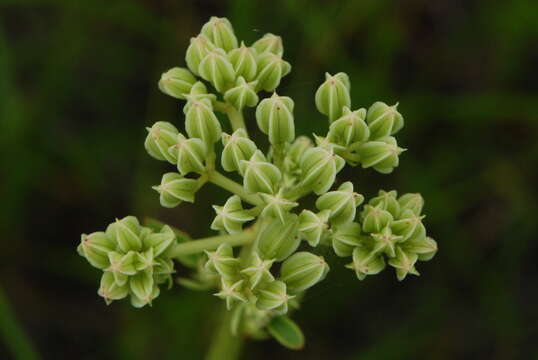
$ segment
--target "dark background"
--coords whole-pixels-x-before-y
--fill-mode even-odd
[[[243,359],[538,359],[536,340],[538,326],[537,255],[538,75],[538,3],[534,0],[491,1],[419,0],[396,2],[381,0],[343,1],[174,1],[94,0],[90,1],[0,0],[0,219],[2,238],[0,242],[0,326],[6,340],[17,343],[21,338],[7,320],[15,314],[37,351],[45,359],[201,359],[214,326],[212,319],[222,303],[211,295],[178,288],[163,292],[152,308],[134,309],[125,301],[106,306],[97,293],[99,273],[74,251],[81,233],[100,230],[115,218],[130,214],[155,216],[197,236],[207,236],[212,215],[211,204],[224,201],[226,193],[207,185],[194,206],[187,203],[171,211],[159,207],[157,194],[151,189],[168,167],[150,158],[143,149],[144,127],[160,120],[182,124],[180,103],[160,93],[156,86],[160,73],[173,66],[184,66],[183,56],[189,41],[211,14],[230,18],[238,36],[249,44],[268,31],[284,37],[285,57],[294,67],[278,91],[295,99],[298,134],[326,131],[326,119],[315,111],[313,95],[325,72],[345,71],[351,76],[353,107],[368,106],[375,101],[397,102],[407,122],[398,140],[406,149],[398,169],[389,177],[362,169],[345,169],[340,178],[351,178],[360,192],[370,198],[378,188],[422,193],[426,200],[426,226],[441,248],[434,260],[418,265],[422,275],[399,283],[391,270],[361,282],[334,257],[326,254],[332,269],[326,281],[309,291],[301,310],[293,315],[306,334],[307,344],[302,352],[290,352],[272,341],[248,343]],[[15,358],[7,348],[0,342],[0,359]],[[256,129],[251,117],[248,127]]]

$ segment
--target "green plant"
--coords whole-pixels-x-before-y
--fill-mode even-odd
[[[293,349],[302,348],[304,339],[300,330],[287,316],[297,308],[305,291],[326,277],[329,267],[323,257],[315,254],[318,246],[331,246],[338,257],[351,257],[350,268],[360,280],[380,272],[388,265],[395,269],[398,281],[410,274],[418,275],[415,262],[431,260],[437,250],[437,243],[427,236],[422,220],[423,198],[418,194],[405,194],[398,197],[396,191],[381,191],[357,212],[364,199],[349,181],[335,187],[336,177],[345,165],[367,167],[388,175],[397,166],[402,150],[393,135],[403,128],[404,120],[397,108],[378,101],[367,109],[351,110],[350,81],[346,73],[328,74],[314,96],[317,109],[328,118],[329,126],[326,136],[314,136],[314,142],[306,136],[295,136],[293,99],[274,92],[282,78],[290,72],[291,65],[283,59],[282,38],[268,33],[251,46],[239,45],[228,19],[212,17],[202,28],[201,34],[192,39],[186,53],[187,68],[173,68],[162,75],[158,86],[165,94],[186,101],[184,108],[186,136],[169,122],[156,122],[149,130],[144,147],[153,158],[176,165],[178,172],[165,173],[155,190],[159,193],[161,206],[172,208],[183,202],[194,202],[195,194],[209,182],[232,193],[224,205],[214,207],[216,215],[210,227],[220,235],[194,240],[186,234],[154,220],[141,224],[135,217],[129,216],[110,224],[105,231],[82,236],[78,250],[93,266],[103,270],[99,292],[107,303],[127,297],[136,308],[152,303],[159,294],[161,284],[172,286],[176,260],[193,271],[190,278],[177,278],[178,283],[188,288],[199,290],[217,289],[214,295],[225,301],[230,316],[226,318],[233,334],[258,339],[271,335],[284,345]],[[258,127],[268,138],[271,147],[265,153],[248,135],[243,113],[245,107],[256,107],[255,116]],[[225,134],[215,111],[227,115],[233,132]],[[300,200],[312,193],[317,197],[314,209],[305,209]],[[220,140],[224,148],[218,158],[214,148]],[[218,164],[233,177],[242,179],[242,183],[224,175]],[[259,93],[272,92],[272,96],[259,100]],[[223,351],[226,341],[218,341],[219,351]]]

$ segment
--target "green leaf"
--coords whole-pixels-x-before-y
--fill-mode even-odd
[[[304,344],[304,336],[299,326],[286,316],[280,316],[272,319],[268,326],[269,333],[281,344],[286,347],[293,350],[299,350],[303,348]]]

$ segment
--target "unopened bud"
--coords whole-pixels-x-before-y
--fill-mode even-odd
[[[198,101],[193,103],[189,108],[186,115],[185,128],[190,138],[199,138],[209,147],[219,140],[222,132],[220,123],[213,111],[212,107],[203,101]]]
[[[390,106],[382,102],[376,102],[368,109],[367,120],[368,126],[370,129],[371,139],[374,140],[391,135],[393,135],[403,128],[404,122],[403,117],[397,110],[397,104]]]
[[[177,128],[169,122],[158,121],[151,128],[147,128],[148,134],[144,144],[145,148],[149,155],[158,160],[164,161],[168,161],[171,163],[175,163],[176,159],[173,155],[169,153],[168,149],[176,143],[178,132]]]
[[[281,79],[291,71],[291,65],[280,57],[282,56],[267,52],[265,52],[258,56],[257,63],[258,72],[256,77],[258,90],[264,90],[270,92],[275,90],[280,83]]]
[[[350,94],[350,83],[347,74],[341,72],[333,76],[328,73],[325,74],[326,81],[316,90],[315,99],[316,106],[319,112],[329,117],[329,121],[332,122],[342,116],[344,107],[350,107],[351,103]]]
[[[213,207],[217,215],[211,225],[211,229],[216,230],[224,230],[230,234],[241,232],[243,223],[247,222],[254,219],[247,211],[243,209],[239,196],[235,195],[227,200],[223,207],[214,205]]]
[[[330,141],[345,147],[357,142],[364,142],[368,140],[369,136],[369,129],[365,122],[366,112],[364,108],[355,111],[351,111],[348,107],[344,107],[342,116],[332,123],[329,130],[328,137]]]
[[[353,185],[351,182],[345,182],[335,191],[331,191],[324,194],[319,197],[316,202],[316,207],[320,210],[329,210],[330,214],[331,224],[338,226],[348,223],[354,220],[356,213],[356,207],[360,205],[363,202],[364,198],[361,194],[354,192]]]
[[[257,150],[248,161],[246,160],[241,160],[240,165],[241,171],[244,175],[244,179],[243,181],[245,190],[250,193],[255,193],[259,192],[272,194],[275,192],[276,188],[282,177],[280,170],[274,165],[267,161],[265,157],[261,151]]]
[[[208,22],[204,24],[200,32],[207,37],[214,45],[222,49],[227,52],[238,47],[238,42],[233,29],[232,25],[228,19],[224,17],[220,18],[212,16]]]
[[[293,110],[294,104],[291,98],[283,96],[278,96],[275,91],[272,96],[261,101],[257,107],[256,112],[256,117],[259,128],[263,133],[268,135],[270,143],[274,145],[293,141],[295,138],[295,128],[293,114]]]
[[[329,220],[330,211],[326,210],[322,211],[317,214],[309,210],[304,209],[301,213],[299,217],[299,232],[300,236],[308,242],[310,246],[315,247],[319,244],[324,235],[329,228],[328,220]]]
[[[211,83],[217,91],[224,93],[234,82],[236,76],[234,68],[228,59],[225,52],[221,49],[214,49],[205,56],[201,62],[198,69],[201,77]]]
[[[353,251],[353,262],[347,265],[346,267],[355,271],[356,275],[359,280],[364,280],[367,275],[373,275],[377,274],[383,270],[386,265],[383,257],[376,254],[364,248],[360,247],[356,247]]]
[[[217,48],[205,35],[201,34],[196,37],[190,39],[190,44],[187,50],[185,59],[188,67],[194,75],[199,75],[199,66],[202,61],[208,53]]]
[[[260,54],[265,52],[269,52],[277,55],[282,56],[284,51],[283,47],[282,38],[278,36],[271,33],[266,33],[251,46],[256,49]]]
[[[244,78],[240,76],[233,87],[226,91],[224,95],[224,100],[230,104],[232,104],[237,110],[241,110],[245,107],[254,107],[258,102],[258,96],[255,91],[256,81],[247,83]]]
[[[328,150],[319,147],[315,147],[307,150],[301,158],[300,166],[302,171],[302,182],[303,186],[310,186],[317,195],[320,195],[328,191],[333,184],[337,173],[342,169],[346,162],[339,156]]]
[[[186,178],[177,173],[164,173],[160,186],[151,187],[160,194],[160,202],[163,207],[172,208],[178,205],[183,201],[194,202],[194,195],[197,189],[197,180]]]
[[[257,242],[257,248],[260,255],[263,259],[270,260],[282,261],[292,254],[296,250],[300,243],[300,238],[298,235],[298,219],[297,215],[291,214],[285,218],[285,222],[283,224],[279,219],[275,219],[265,226],[258,235]]]
[[[394,168],[398,166],[399,162],[399,156],[405,149],[398,147],[395,137],[388,136],[388,137],[381,138],[374,141],[370,141],[363,144],[358,148],[359,157],[363,168],[373,167],[376,170],[381,173],[387,174],[392,172]]]
[[[159,89],[164,93],[175,98],[180,99],[185,99],[185,95],[190,93],[192,87],[197,81],[191,72],[187,69],[179,67],[175,67],[162,74],[158,84]]]
[[[330,268],[322,257],[305,251],[295,253],[283,262],[280,272],[280,279],[286,283],[289,292],[293,294],[301,292],[311,287],[325,278],[325,277]]]
[[[222,135],[222,142],[224,146],[222,153],[221,162],[223,169],[229,172],[240,170],[240,162],[243,160],[249,160],[257,149],[256,144],[248,138],[247,134],[243,128],[239,128],[231,135],[224,133]]]
[[[177,167],[180,173],[184,175],[191,172],[201,173],[205,171],[205,160],[207,156],[207,150],[206,146],[202,140],[198,138],[193,138],[187,139],[183,134],[179,133],[178,135],[176,144],[170,147],[169,151],[177,160]]]
[[[242,42],[240,47],[232,50],[228,53],[228,57],[234,68],[236,75],[244,77],[248,81],[252,81],[255,79],[257,72],[257,63],[256,58],[257,54],[256,49],[247,47]]]

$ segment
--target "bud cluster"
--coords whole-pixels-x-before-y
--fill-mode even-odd
[[[407,194],[397,197],[396,191],[381,192],[366,204],[352,182],[340,182],[338,175],[345,165],[372,168],[381,173],[390,173],[399,163],[399,155],[405,150],[398,146],[395,136],[405,124],[396,106],[377,101],[367,109],[351,106],[351,81],[346,73],[327,74],[315,94],[315,107],[329,119],[325,136],[296,136],[293,99],[275,91],[292,66],[282,58],[284,51],[281,37],[268,33],[249,46],[237,39],[231,24],[227,19],[212,17],[191,40],[185,55],[186,68],[174,67],[163,74],[157,86],[162,92],[176,99],[185,100],[181,130],[171,123],[160,121],[149,127],[144,146],[151,157],[171,164],[178,170],[164,173],[160,184],[153,187],[159,194],[161,206],[172,208],[184,201],[194,203],[196,193],[208,182],[232,193],[224,203],[213,206],[215,215],[209,227],[219,234],[179,245],[173,231],[166,225],[158,232],[139,225],[135,217],[128,217],[109,226],[106,232],[84,235],[78,250],[92,265],[104,271],[99,292],[108,302],[129,295],[134,306],[149,304],[159,293],[158,284],[170,280],[174,269],[172,258],[191,268],[190,278],[178,278],[179,283],[187,288],[204,290],[215,289],[214,295],[223,300],[232,314],[231,328],[234,333],[261,339],[270,334],[285,345],[294,348],[301,345],[286,343],[278,332],[284,327],[289,331],[299,331],[286,314],[298,307],[305,291],[326,278],[329,266],[316,247],[329,245],[339,257],[352,257],[351,267],[361,280],[384,269],[387,263],[396,269],[397,279],[402,280],[409,274],[418,275],[415,264],[432,258],[437,250],[436,242],[427,236],[421,213],[424,201],[419,194]],[[265,150],[249,137],[247,128],[257,127],[268,138],[269,148]],[[300,200],[309,195],[315,196],[315,208],[306,208]],[[242,111],[247,107],[255,108],[253,118],[246,123]],[[227,116],[231,129],[219,118],[217,112]],[[222,153],[216,154],[218,141],[222,143]]]
[[[81,241],[77,249],[80,255],[86,258],[91,265],[103,271],[98,294],[104,298],[107,303],[130,296],[131,304],[136,307],[142,307],[150,303],[160,294],[159,285],[165,283],[172,285],[172,276],[174,272],[174,265],[170,254],[177,241],[174,231],[168,226],[164,225],[160,231],[155,232],[150,228],[141,226],[136,218],[132,216],[128,216],[109,225],[104,232],[95,232],[88,235],[82,234]]]

